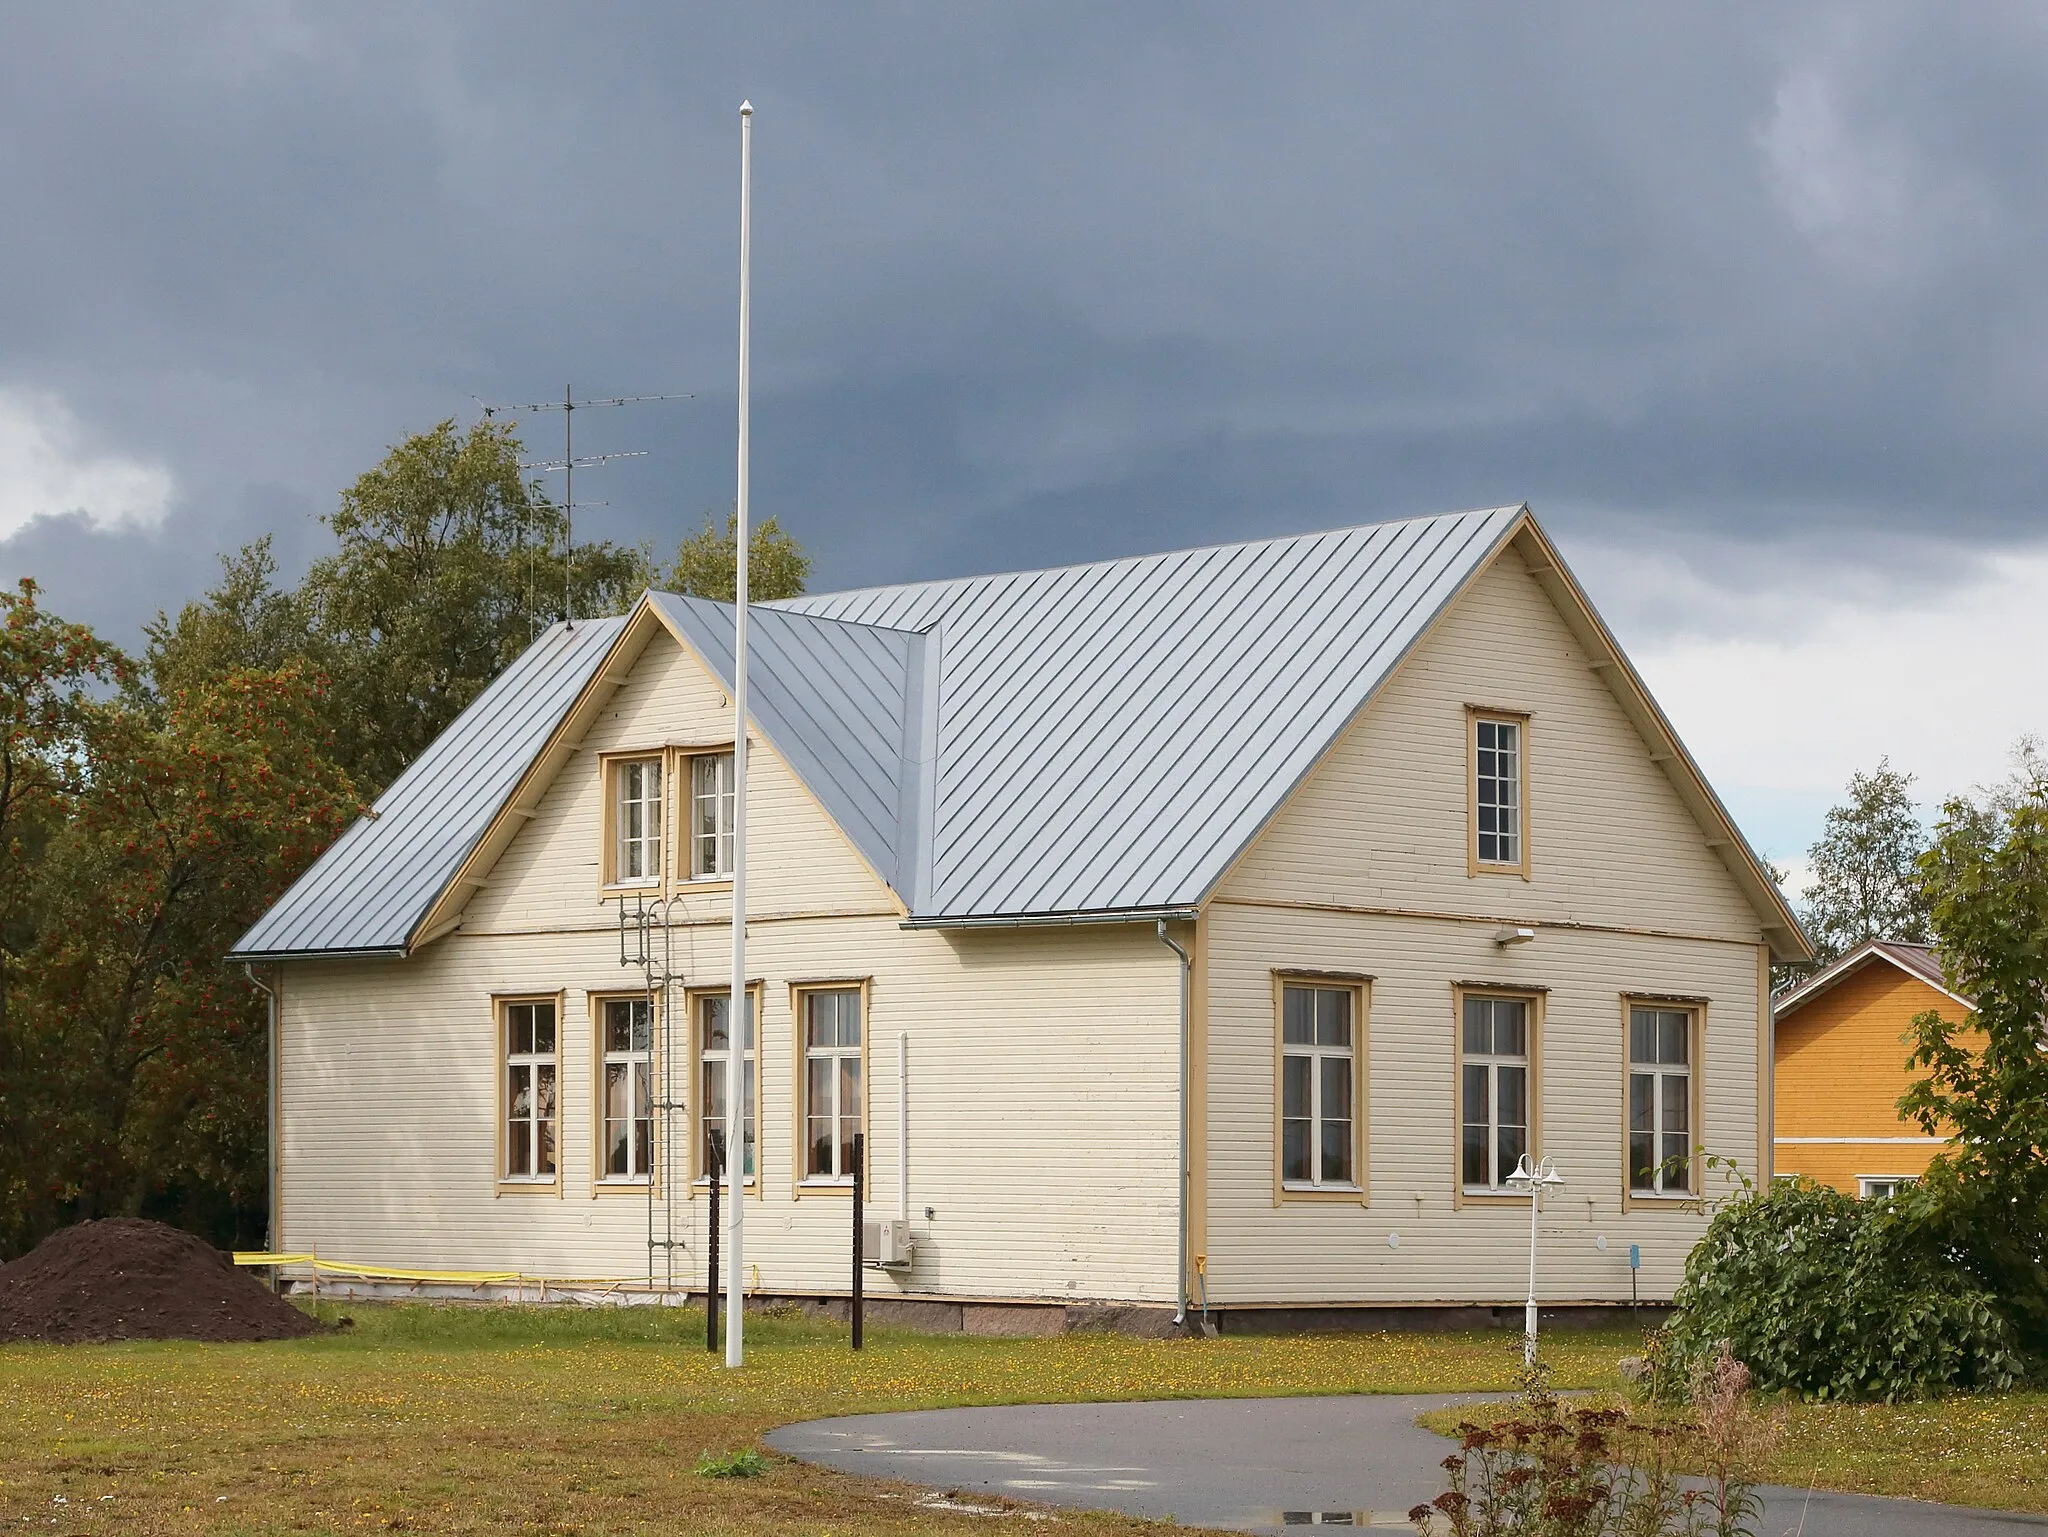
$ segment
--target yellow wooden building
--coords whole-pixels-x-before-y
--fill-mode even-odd
[[[1923,946],[1873,940],[1847,953],[1775,1000],[1774,1175],[1805,1175],[1850,1194],[1878,1197],[1919,1176],[1944,1141],[1901,1117],[1896,1103],[1916,1077],[1907,1065],[1910,1021],[1926,1010],[1939,1009],[1956,1019],[1972,1011],[1972,1002],[1948,990],[1935,953]]]

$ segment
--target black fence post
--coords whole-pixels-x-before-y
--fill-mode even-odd
[[[706,1350],[715,1353],[719,1348],[719,1257],[720,1235],[720,1186],[722,1167],[719,1145],[715,1139],[707,1137],[707,1158],[709,1177],[709,1193],[706,1306]]]
[[[864,1134],[856,1133],[853,1139],[852,1154],[852,1227],[851,1338],[852,1349],[859,1352],[863,1347],[864,1212]]]

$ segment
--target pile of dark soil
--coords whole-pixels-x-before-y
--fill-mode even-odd
[[[82,1223],[55,1233],[27,1255],[0,1268],[0,1340],[34,1340],[65,1343],[133,1339],[189,1339],[209,1341],[254,1341],[298,1337],[319,1331],[322,1327],[198,1237],[151,1220],[114,1218]]]

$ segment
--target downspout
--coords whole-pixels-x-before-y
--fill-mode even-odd
[[[266,1228],[264,1243],[267,1251],[278,1252],[280,1216],[277,1197],[277,1089],[279,1004],[275,988],[258,978],[252,964],[244,962],[244,969],[249,981],[266,995],[268,1016],[266,1037],[268,1065],[266,1079],[267,1108],[266,1117]]]
[[[1191,1174],[1189,1166],[1189,1083],[1191,960],[1190,953],[1169,935],[1166,920],[1162,918],[1156,922],[1157,936],[1177,955],[1180,965],[1178,1178],[1177,1267],[1177,1307],[1173,1322],[1177,1329],[1186,1324],[1188,1305],[1189,1193]]]

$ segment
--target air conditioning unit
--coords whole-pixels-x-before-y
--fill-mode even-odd
[[[865,1265],[881,1267],[906,1267],[911,1264],[914,1244],[908,1221],[897,1219],[866,1219],[863,1224],[862,1255]]]

